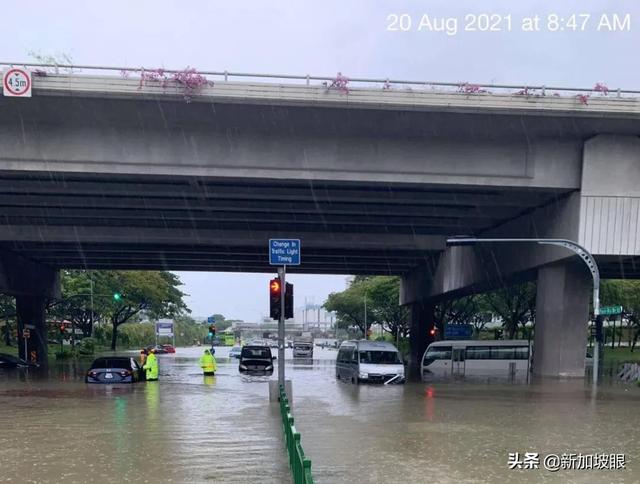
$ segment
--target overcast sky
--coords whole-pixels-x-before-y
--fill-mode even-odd
[[[188,65],[203,70],[330,75],[340,71],[349,76],[460,82],[464,81],[556,86],[589,87],[600,81],[612,88],[640,89],[638,49],[640,45],[640,2],[636,0],[489,1],[392,1],[388,0],[256,1],[170,1],[156,0],[62,1],[23,1],[2,3],[1,61],[26,61],[30,50],[46,55],[66,53],[78,64],[181,68]],[[267,313],[267,276],[261,275],[180,273],[194,314],[203,316],[213,313],[253,321]],[[320,304],[329,292],[344,289],[345,276],[295,276],[290,278],[296,285],[297,304],[306,298]],[[502,16],[490,19],[498,32],[465,31],[465,15],[486,13]],[[601,23],[602,14],[631,15],[631,32],[612,32]],[[420,24],[425,13],[435,29],[437,17],[458,18],[457,30],[431,32],[427,23]],[[522,32],[523,17],[540,16],[539,31]],[[547,15],[556,13],[561,24],[553,33]],[[404,31],[393,20],[393,15],[402,16]]]

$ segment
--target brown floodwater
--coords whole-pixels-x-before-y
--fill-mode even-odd
[[[425,382],[386,386],[354,385],[336,381],[334,374],[335,351],[316,349],[313,361],[287,361],[287,374],[293,381],[293,411],[305,452],[311,459],[316,483],[418,483],[573,482],[577,483],[640,482],[640,388],[606,380],[594,393],[588,381],[487,382],[466,380]],[[87,364],[69,364],[51,369],[48,379],[17,372],[0,372],[0,482],[74,483],[95,482],[214,482],[271,483],[290,482],[277,405],[268,405],[268,378],[239,376],[236,362],[225,358],[228,348],[217,349],[218,375],[205,379],[196,367],[201,348],[190,348],[160,357],[161,381],[124,386],[91,386],[81,380]],[[545,470],[542,461],[547,454],[625,454],[625,470]],[[541,461],[538,469],[508,469],[510,452],[537,452]]]

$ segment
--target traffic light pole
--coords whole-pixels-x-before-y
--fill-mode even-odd
[[[284,388],[285,382],[285,305],[285,299],[286,283],[285,279],[286,273],[286,266],[278,267],[278,271],[280,282],[280,289],[281,293],[280,304],[281,305],[278,326],[278,382],[280,387]]]

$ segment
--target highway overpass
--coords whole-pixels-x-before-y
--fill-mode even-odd
[[[640,139],[640,103],[633,92],[590,97],[586,103],[573,93],[520,95],[503,88],[491,93],[472,93],[428,86],[354,87],[345,92],[316,83],[272,82],[254,78],[244,82],[219,81],[198,91],[187,104],[182,90],[121,76],[79,74],[34,77],[32,99],[0,98],[0,263],[0,289],[17,296],[22,321],[40,321],[44,298],[56,292],[56,272],[59,268],[200,270],[246,272],[273,272],[267,261],[267,240],[276,237],[301,238],[304,264],[290,272],[322,274],[395,274],[403,276],[402,303],[412,306],[414,356],[424,349],[434,301],[488,289],[517,280],[539,278],[535,371],[547,375],[583,376],[590,275],[563,249],[534,247],[445,248],[445,238],[454,235],[567,238],[579,242],[596,255],[603,277],[640,276]]]

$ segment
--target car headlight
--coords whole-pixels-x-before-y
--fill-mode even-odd
[[[367,379],[369,375],[367,374],[369,373],[359,373],[359,378]]]
[[[267,365],[269,366],[265,367],[265,370],[271,370],[273,369],[273,365]]]
[[[245,365],[241,364],[239,365],[240,369],[246,370],[247,368]]]

